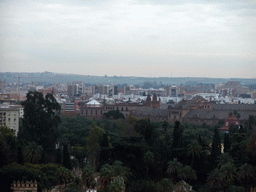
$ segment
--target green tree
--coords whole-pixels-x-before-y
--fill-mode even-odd
[[[254,125],[256,121],[253,115],[249,115],[248,122],[249,131],[250,130],[252,130],[252,126]]]
[[[108,112],[103,114],[103,117],[110,119],[125,119],[124,115],[122,115],[124,114],[118,111],[120,110],[112,110]]]
[[[59,147],[56,151],[56,154],[55,163],[61,165],[62,163],[62,152],[60,148]]]
[[[155,144],[155,142],[157,137],[157,133],[155,128],[151,122],[149,118],[147,119],[143,119],[136,122],[135,127],[135,131],[141,135],[142,135],[146,142],[149,146],[154,146]]]
[[[187,165],[185,166],[178,171],[178,176],[180,179],[187,180],[189,184],[191,184],[190,181],[193,180],[197,180],[197,178],[195,170],[191,168],[193,167]]]
[[[174,183],[175,182],[177,181],[178,172],[182,169],[183,165],[182,163],[178,162],[177,158],[174,158],[172,161],[168,162],[168,166],[167,173],[172,175]]]
[[[112,166],[113,170],[113,174],[115,177],[119,176],[123,178],[125,182],[126,181],[128,180],[128,175],[129,177],[132,173],[130,172],[130,168],[123,165],[124,164],[120,161],[114,161]]]
[[[157,189],[158,187],[158,192],[168,192],[173,191],[173,184],[170,179],[166,178],[162,179],[159,183],[158,181]]]
[[[223,153],[225,154],[221,154],[218,158],[217,163],[218,161],[218,168],[220,168],[224,165],[230,162],[230,163],[234,163],[234,161],[231,156],[227,153]]]
[[[172,147],[173,156],[176,157],[180,158],[183,145],[183,132],[184,130],[182,126],[180,126],[180,122],[178,121],[176,121],[174,126],[172,142],[171,148]]]
[[[59,188],[60,192],[62,192],[62,187],[60,187],[64,184],[66,185],[71,179],[71,172],[67,169],[63,167],[60,167],[56,172],[56,176],[59,184]]]
[[[83,167],[85,156],[86,158],[87,152],[87,147],[83,147],[78,144],[75,144],[77,145],[71,147],[70,150],[71,150],[70,154],[75,157],[78,162],[79,166],[79,167]]]
[[[230,186],[234,181],[235,177],[236,179],[237,173],[236,169],[233,163],[229,162],[221,166],[221,170],[224,175],[224,178],[226,182],[227,186],[227,191],[229,191]]]
[[[24,107],[24,116],[22,124],[23,125],[19,133],[19,138],[26,141],[30,142],[34,142],[38,145],[42,146],[44,150],[48,153],[54,153],[55,149],[55,144],[58,137],[58,125],[60,121],[59,113],[61,108],[54,97],[50,94],[48,94],[44,97],[42,93],[36,92],[29,92],[27,95],[27,100],[22,103]]]
[[[70,154],[69,153],[67,144],[64,144],[63,149],[63,167],[64,167],[70,170],[72,169],[72,167],[70,159]]]
[[[101,165],[105,164],[110,163],[110,154],[111,156],[110,152],[109,137],[107,133],[105,133],[105,135],[104,133],[101,141],[100,144],[100,165]]]
[[[224,174],[220,169],[214,169],[209,175],[208,173],[207,181],[207,185],[210,191],[217,192],[221,191],[223,190],[224,180],[225,175]]]
[[[224,151],[225,153],[229,151],[231,146],[231,141],[229,137],[229,135],[230,134],[226,133],[224,135]]]
[[[230,153],[235,161],[235,164],[238,166],[240,166],[246,162],[247,162],[247,142],[245,133],[234,133],[232,140],[232,143]]]
[[[107,190],[107,186],[111,181],[112,177],[114,176],[114,172],[113,167],[108,164],[106,164],[102,166],[100,170],[100,178],[101,184],[103,191],[106,191]]]
[[[34,163],[34,164],[38,163],[41,157],[42,151],[42,147],[37,145],[35,142],[31,142],[33,143],[28,143],[28,144],[25,148],[24,153],[25,161],[30,163]]]
[[[201,157],[203,150],[202,152],[202,147],[197,140],[193,140],[187,147],[187,155],[192,157],[191,167],[192,165],[193,167],[193,162],[195,157]]]
[[[221,142],[219,132],[217,128],[214,129],[213,143],[212,141],[211,152],[211,159],[213,164],[215,164],[217,158],[221,153]]]
[[[245,184],[245,190],[247,191],[248,186],[248,182],[254,182],[256,178],[256,174],[255,171],[256,171],[254,167],[246,163],[242,165],[239,169],[238,174],[238,178],[240,182]]]
[[[173,133],[173,137],[172,148],[181,148],[182,146],[182,138],[183,130],[180,126],[180,122],[178,121],[176,121],[174,127]]]
[[[124,180],[121,176],[117,176],[116,178],[115,176],[108,186],[108,191],[111,192],[119,192],[123,191],[125,187]]]
[[[91,184],[94,180],[93,174],[95,173],[95,169],[92,165],[88,164],[87,163],[82,172],[82,179],[84,183],[85,181],[85,188],[86,186],[85,192],[91,185]]]
[[[248,157],[249,157],[251,162],[255,165],[256,163],[256,133],[254,133],[250,135],[250,137],[249,141],[247,145]]]
[[[144,155],[144,162],[146,163],[147,167],[147,175],[148,173],[149,165],[153,163],[154,161],[154,153],[150,152],[152,151],[147,151]]]
[[[23,150],[21,146],[18,146],[18,152],[17,163],[18,163],[22,165],[24,165],[24,161]]]
[[[86,139],[88,147],[89,156],[89,160],[95,167],[98,163],[99,159],[100,146],[100,143],[105,132],[104,129],[103,129],[95,124],[94,124],[90,131],[89,135]]]
[[[0,167],[7,165],[15,161],[17,156],[17,152],[16,151],[17,145],[16,138],[14,130],[8,128],[8,127],[3,126],[1,127],[0,128]]]

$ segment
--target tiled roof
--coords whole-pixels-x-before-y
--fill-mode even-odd
[[[244,110],[249,111],[247,110],[252,111],[256,111],[256,104],[214,104],[213,107],[214,110],[229,110],[233,111],[235,110],[240,111]]]
[[[229,117],[229,113],[233,112],[235,110],[213,110],[209,111],[205,110],[190,110],[184,117],[184,119],[202,118],[205,119],[224,119]],[[237,110],[237,112],[242,116],[238,119],[241,120],[248,120],[250,114],[251,115],[256,116],[256,111],[241,111]]]
[[[168,110],[166,109],[151,108],[149,107],[141,107],[131,111],[131,115],[146,117],[151,116],[151,117],[168,118]]]

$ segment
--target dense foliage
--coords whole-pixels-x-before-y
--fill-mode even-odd
[[[46,100],[39,95],[30,93],[27,100],[24,104],[26,109],[20,133],[17,139],[13,131],[5,127],[0,127],[0,167],[0,184],[6,191],[10,190],[10,184],[15,180],[37,180],[39,184],[39,192],[43,189],[72,182],[67,191],[79,191],[99,185],[102,191],[120,191],[123,187],[128,192],[151,191],[171,191],[179,181],[183,180],[193,187],[194,191],[243,191],[255,186],[256,146],[256,135],[254,132],[255,120],[252,115],[244,126],[236,127],[230,127],[230,133],[220,133],[216,127],[211,127],[204,124],[199,126],[176,121],[173,125],[166,122],[153,122],[148,119],[139,120],[135,117],[102,119],[103,120],[91,120],[80,117],[62,117],[60,122],[57,112],[59,108],[49,95]],[[82,175],[71,174],[72,169],[82,169]],[[44,118],[50,118],[43,123],[44,127],[40,124]],[[44,129],[44,132],[36,133],[38,128]],[[95,182],[94,177],[99,177],[99,183]],[[27,132],[35,127],[34,133]],[[29,109],[38,114],[30,114]],[[40,105],[47,106],[41,109]]]

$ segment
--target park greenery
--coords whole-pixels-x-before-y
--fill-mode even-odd
[[[54,186],[65,185],[65,191],[84,191],[89,188],[98,187],[98,191],[107,192],[118,192],[124,189],[129,192],[163,192],[172,191],[175,184],[182,180],[192,186],[194,191],[249,191],[250,187],[255,187],[256,175],[255,169],[256,163],[256,135],[254,131],[255,119],[251,116],[243,126],[237,127],[230,127],[230,133],[220,133],[217,126],[212,128],[204,123],[200,126],[186,123],[181,123],[177,121],[173,124],[166,122],[153,122],[149,119],[138,119],[132,115],[125,118],[116,111],[106,114],[104,119],[98,120],[87,119],[79,116],[67,117],[60,115],[60,106],[50,94],[45,97],[35,91],[27,94],[27,100],[23,103],[25,115],[20,121],[20,130],[17,137],[11,128],[0,127],[0,174],[1,190],[9,192],[12,181],[33,180],[38,182],[39,190],[50,189]],[[82,170],[80,174],[76,174],[74,170]]]

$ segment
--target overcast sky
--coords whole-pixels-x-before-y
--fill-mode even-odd
[[[1,0],[0,5],[0,72],[42,72],[47,71],[59,73],[69,73],[89,75],[167,77],[185,77],[256,78],[256,0],[162,0],[106,0],[102,1],[92,0],[46,0],[42,1],[30,0]]]

